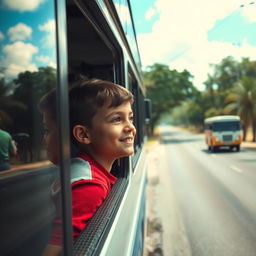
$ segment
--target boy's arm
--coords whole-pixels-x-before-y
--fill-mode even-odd
[[[108,194],[101,184],[94,183],[90,181],[79,181],[72,185],[72,215],[73,237],[74,242],[85,227],[90,218],[93,216],[97,209],[102,203],[107,195]],[[62,239],[62,220],[58,217],[53,220],[53,230],[48,244],[44,250],[42,256],[57,256],[61,255],[62,245],[61,247]]]
[[[106,190],[102,184],[98,184],[90,181],[80,181],[74,185],[73,184],[72,191],[72,213],[73,239],[76,240],[81,231],[84,229],[88,222],[92,217],[103,202],[107,195],[109,191]]]

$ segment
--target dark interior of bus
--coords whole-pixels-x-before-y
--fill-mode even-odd
[[[95,24],[86,17],[73,1],[68,1],[67,8],[67,26],[68,48],[69,78],[70,82],[79,79],[81,76],[89,78],[98,78],[111,81],[114,81],[114,52],[109,48],[96,31],[97,28]]]
[[[67,32],[68,54],[68,62],[69,84],[71,84],[82,78],[96,78],[115,82],[116,78],[115,76],[118,71],[118,66],[115,62],[115,55],[117,54],[111,44],[107,35],[100,30],[103,29],[104,24],[99,28],[99,21],[96,22],[96,18],[92,16],[88,17],[88,13],[93,13],[89,10],[84,14],[72,0],[69,0],[67,4]],[[111,173],[118,177],[125,177],[127,174],[124,167],[127,160],[123,159],[122,161],[116,161],[112,169]],[[88,6],[84,6],[80,3],[82,8],[89,8]]]

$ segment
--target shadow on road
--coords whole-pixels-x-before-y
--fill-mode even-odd
[[[160,138],[160,144],[174,144],[183,143],[187,143],[199,141],[201,140],[196,138],[192,139],[182,139],[166,138]]]
[[[211,151],[206,149],[202,149],[201,151],[207,154],[226,154],[231,153],[231,154],[235,153],[239,153],[239,151],[227,149],[219,149],[214,152]]]

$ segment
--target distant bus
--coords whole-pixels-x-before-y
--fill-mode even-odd
[[[206,118],[204,122],[205,126],[205,141],[208,146],[208,150],[210,150],[214,152],[223,147],[229,147],[231,151],[232,150],[235,149],[240,152],[240,145],[242,141],[242,130],[241,121],[239,116],[231,115],[225,115],[223,116],[216,116],[208,118]]]

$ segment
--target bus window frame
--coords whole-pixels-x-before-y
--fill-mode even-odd
[[[124,169],[122,175],[114,185],[110,193],[99,208],[94,215],[89,221],[84,230],[83,229],[73,246],[73,255],[79,255],[83,254],[90,255],[98,255],[102,248],[105,242],[113,223],[121,202],[129,184],[129,178],[130,162],[128,156],[117,161],[119,171],[120,170]],[[74,2],[88,21],[89,21],[96,31],[108,48],[112,51],[114,59],[113,60],[113,72],[114,82],[118,84],[125,85],[126,83],[125,72],[126,64],[125,66],[123,51],[105,18],[99,8],[96,2],[83,2],[76,0]]]
[[[137,139],[135,140],[136,144],[134,145],[135,151],[133,156],[132,157],[132,169],[135,170],[135,167],[139,159],[143,142],[143,135],[142,130],[137,129],[137,127],[141,127],[143,116],[144,111],[142,111],[141,107],[144,107],[144,104],[140,104],[141,97],[139,97],[141,94],[139,84],[135,76],[129,63],[128,64],[128,78],[129,90],[133,93],[135,100],[134,98],[134,103],[133,103],[135,111],[134,114],[135,118],[134,119],[134,124],[137,130],[136,135]]]
[[[67,79],[68,75],[67,46],[66,19],[66,0],[55,0],[55,14],[56,26],[57,68],[57,114],[58,120],[57,120],[59,135],[59,148],[61,163],[60,167],[61,173],[60,172],[61,184],[62,211],[63,231],[62,233],[63,237],[63,245],[64,255],[72,255],[73,247],[73,232],[71,218],[72,220],[72,211],[70,179],[70,158],[69,160],[70,153],[69,130],[69,121],[68,98],[68,83]]]

